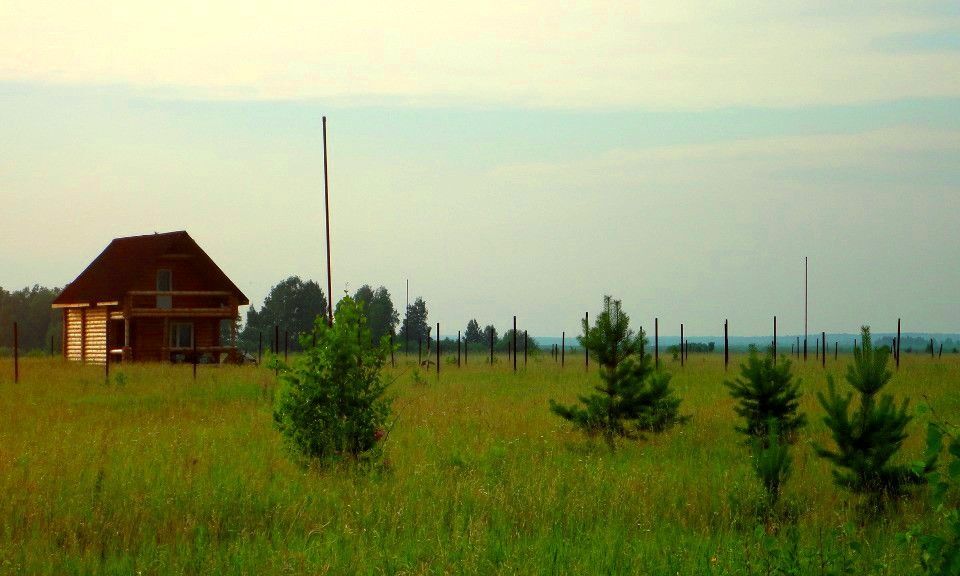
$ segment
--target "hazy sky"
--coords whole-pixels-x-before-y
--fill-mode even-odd
[[[366,3],[112,2],[55,3],[9,0],[0,3],[0,286],[12,289],[35,283],[63,286],[116,236],[186,229],[258,306],[272,284],[293,273],[325,284],[320,117],[329,116],[334,292],[383,283],[402,309],[405,278],[447,334],[472,318],[505,328],[514,313],[532,334],[576,333],[583,311],[596,312],[606,292],[622,299],[635,321],[649,327],[659,315],[663,333],[718,334],[727,316],[735,335],[763,334],[777,313],[784,333],[802,331],[803,257],[810,256],[811,331],[855,331],[862,322],[889,331],[901,316],[907,330],[960,332],[960,2],[929,2],[588,2]]]

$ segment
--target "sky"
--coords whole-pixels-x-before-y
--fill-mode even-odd
[[[955,1],[611,2],[379,2],[375,3],[107,2],[61,3],[7,0],[0,5],[0,286],[10,290],[33,284],[62,286],[73,279],[116,236],[186,229],[258,307],[272,285],[292,274],[317,280],[326,291],[321,116],[328,116],[333,284],[336,298],[367,283],[387,286],[401,310],[408,278],[411,298],[422,296],[444,335],[464,327],[470,318],[505,329],[514,316],[533,335],[576,334],[584,311],[598,312],[604,293],[622,299],[635,324],[649,328],[657,316],[663,334],[717,335],[728,317],[733,335],[768,334],[775,314],[782,334],[803,332],[803,258],[810,257],[810,332],[855,332],[862,323],[889,332],[901,317],[906,331],[960,332],[960,4]]]

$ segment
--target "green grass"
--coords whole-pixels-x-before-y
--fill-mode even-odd
[[[266,369],[201,367],[197,382],[185,367],[131,365],[122,368],[125,384],[103,384],[103,369],[34,358],[22,360],[22,381],[16,386],[4,361],[0,378],[0,574],[41,574],[488,573],[769,574],[776,559],[749,508],[761,490],[734,429],[734,413],[723,382],[722,355],[694,356],[685,368],[666,360],[690,423],[641,442],[624,442],[612,455],[600,441],[590,442],[548,411],[548,399],[570,402],[594,385],[595,372],[584,373],[581,357],[571,357],[563,371],[546,355],[514,375],[505,361],[491,369],[473,355],[468,369],[443,364],[441,378],[425,371],[426,384],[414,384],[409,366],[396,369],[394,413],[399,419],[387,442],[385,464],[372,468],[300,469],[290,460],[271,419],[274,374]],[[896,541],[896,534],[915,524],[934,522],[924,495],[901,503],[880,519],[860,525],[854,497],[833,486],[829,467],[812,453],[810,441],[829,441],[813,392],[825,386],[824,372],[812,359],[799,370],[805,392],[803,407],[811,422],[794,449],[795,467],[784,496],[798,514],[795,522],[803,573],[820,574],[848,562],[855,573],[902,574],[916,571],[917,549]],[[889,390],[899,397],[912,396],[915,407],[925,394],[941,416],[954,420],[960,411],[960,357],[906,357]],[[902,460],[920,456],[927,414],[912,421]],[[847,357],[827,367],[841,378]],[[781,526],[778,541],[789,542],[790,527]],[[851,539],[863,542],[859,552],[851,548]]]

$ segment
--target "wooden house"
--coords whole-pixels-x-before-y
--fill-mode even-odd
[[[67,360],[103,363],[109,352],[110,360],[168,362],[188,361],[217,362],[237,360],[235,324],[239,306],[249,304],[249,300],[185,231],[115,239],[54,301],[53,308],[63,311],[63,355]],[[221,323],[229,323],[229,342],[221,341]]]

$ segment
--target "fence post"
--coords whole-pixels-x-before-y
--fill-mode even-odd
[[[493,366],[494,356],[494,330],[490,330],[490,351],[489,360],[491,367]]]
[[[517,330],[516,317],[514,314],[513,319],[512,347],[513,353],[513,371],[516,372],[517,370]]]
[[[655,368],[659,368],[659,349],[658,328],[658,318],[655,318]]]
[[[680,325],[680,341],[679,348],[681,364],[681,367],[684,367],[685,363],[683,344],[684,342],[684,326],[682,322]]]
[[[827,348],[826,350],[827,342],[826,344],[825,330],[822,333],[822,355],[821,359],[822,365],[825,369],[826,362]]]
[[[461,367],[461,332],[462,331],[458,330],[457,345],[457,364],[458,368]]]
[[[942,358],[943,348],[943,342],[941,342],[939,347],[939,351],[938,358]]]
[[[436,335],[436,373],[439,380],[440,373],[441,349],[440,325],[438,321],[436,328],[437,328]]]
[[[15,384],[19,382],[19,365],[18,332],[18,323],[14,321],[13,326],[13,343],[14,365],[14,382]]]
[[[931,358],[934,358],[934,340],[935,339],[931,338],[930,343],[930,352]]]
[[[463,360],[464,366],[468,365],[468,359],[469,343],[465,340],[464,339]]]
[[[729,361],[729,346],[728,325],[728,321],[729,320],[725,319],[724,326],[724,367],[726,371],[728,369]]]
[[[527,363],[528,351],[528,334],[527,330],[525,330],[524,335],[524,366],[526,367]]]
[[[563,331],[562,334],[560,357],[561,367],[563,367],[565,363],[565,331]]]
[[[894,352],[896,368],[899,369],[900,363],[900,355],[901,333],[901,320],[902,319],[898,318],[897,327],[897,338],[894,344]]]
[[[109,376],[110,354],[110,332],[109,311],[107,314],[107,318],[105,334],[105,384],[109,384]]]
[[[835,362],[838,358],[838,341],[835,341]]]
[[[773,360],[775,366],[777,362],[777,318],[774,314],[773,321]]]
[[[196,381],[197,371],[198,358],[197,347],[197,335],[195,331],[192,337],[192,354],[193,364],[192,368],[193,374],[193,380]]]
[[[588,348],[584,345],[585,357],[585,367],[588,371],[589,367],[589,352]],[[584,336],[588,334],[585,332],[589,330],[589,314],[587,311],[585,314],[585,331]]]

